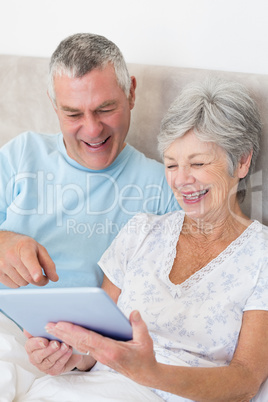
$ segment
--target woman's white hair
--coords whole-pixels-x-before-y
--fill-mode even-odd
[[[181,137],[191,130],[193,130],[199,139],[206,142],[212,142],[218,145],[226,152],[229,164],[229,172],[232,176],[242,156],[248,156],[252,151],[252,159],[250,168],[246,177],[239,182],[237,197],[240,203],[244,200],[246,192],[246,183],[254,167],[259,150],[260,145],[261,127],[261,121],[259,112],[256,103],[249,94],[245,87],[235,82],[224,81],[217,78],[207,78],[203,83],[193,83],[184,89],[171,105],[161,123],[160,133],[158,137],[159,145],[159,150],[162,156],[167,149],[177,138]]]

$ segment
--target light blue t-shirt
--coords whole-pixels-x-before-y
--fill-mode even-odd
[[[126,145],[115,161],[107,168],[99,171],[87,169],[76,162],[67,155],[62,134],[49,135],[26,132],[11,141],[0,150],[1,181],[0,186],[0,229],[25,234],[33,238],[45,247],[55,263],[60,279],[56,284],[50,282],[49,286],[100,286],[102,281],[102,273],[97,264],[98,261],[119,231],[132,216],[139,212],[162,214],[180,208],[165,180],[164,165],[146,157],[130,145]]]

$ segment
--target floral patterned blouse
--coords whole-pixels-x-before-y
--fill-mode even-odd
[[[228,365],[234,354],[241,326],[243,312],[249,310],[268,310],[268,228],[255,220],[246,230],[212,261],[181,284],[175,285],[168,279],[176,253],[176,247],[184,219],[184,211],[175,211],[162,216],[139,214],[132,218],[120,232],[98,263],[107,276],[122,291],[117,304],[127,317],[135,309],[139,310],[148,327],[153,340],[157,360],[163,363],[177,365],[201,367],[211,367]],[[169,395],[161,391],[155,391],[167,401]],[[184,398],[177,397],[173,400],[184,401]]]

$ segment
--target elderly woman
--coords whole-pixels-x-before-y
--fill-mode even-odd
[[[258,155],[261,126],[258,112],[254,102],[241,85],[210,79],[204,84],[188,86],[171,106],[163,121],[159,138],[159,147],[164,159],[167,180],[183,210],[160,216],[140,214],[131,219],[102,257],[99,264],[105,274],[103,286],[130,320],[133,327],[133,341],[118,342],[68,323],[48,324],[47,331],[65,341],[63,348],[57,341],[50,342],[34,338],[28,340],[26,346],[30,359],[40,370],[53,375],[63,373],[76,367],[81,370],[88,370],[95,364],[93,371],[100,371],[105,384],[106,373],[114,370],[148,389],[152,396],[147,400],[184,401],[248,401],[255,396],[254,401],[261,401],[261,387],[268,375],[268,230],[262,224],[245,216],[240,207],[245,195],[246,183]],[[89,352],[90,356],[73,355],[69,344],[82,352]],[[118,382],[118,400],[120,400],[120,382]],[[88,382],[88,394],[91,395],[91,384]]]

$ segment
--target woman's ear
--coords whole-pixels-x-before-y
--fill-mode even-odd
[[[251,151],[248,155],[244,155],[242,156],[238,165],[238,177],[242,179],[243,178],[247,175],[251,164],[252,157],[253,151]]]

